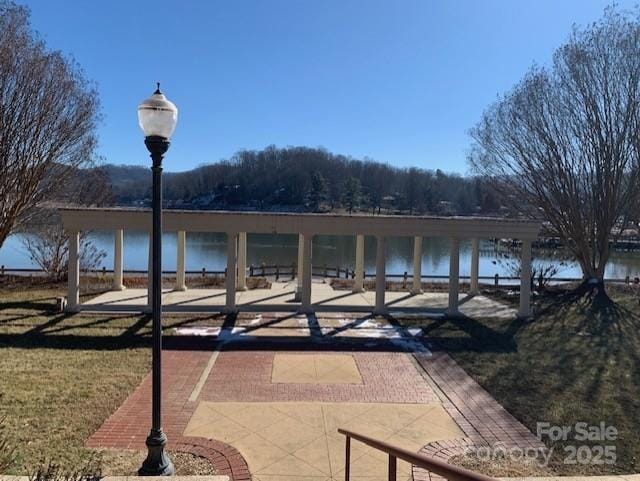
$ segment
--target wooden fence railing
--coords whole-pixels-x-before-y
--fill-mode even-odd
[[[294,280],[297,273],[296,263],[286,265],[273,265],[261,264],[256,266],[252,265],[247,269],[247,275],[251,277],[272,277],[276,280]],[[352,269],[327,265],[319,266],[312,267],[312,275],[316,277],[353,279],[356,272]],[[479,281],[485,285],[506,286],[518,283],[521,279],[516,276],[502,276],[496,274],[492,276],[478,276]],[[33,268],[11,268],[0,264],[0,276],[11,274],[44,274],[43,269]],[[186,270],[185,275],[198,275],[202,277],[213,276],[226,276],[226,270],[209,270],[203,267],[199,270]],[[401,280],[405,283],[412,281],[413,275],[408,270],[403,273],[387,273],[386,278],[392,280]],[[604,282],[631,284],[640,284],[640,277],[633,277],[627,276],[623,278],[607,278]],[[421,279],[427,281],[431,280],[445,282],[449,279],[449,275],[422,275]],[[554,283],[581,282],[582,278],[553,277],[549,280]],[[122,274],[145,276],[148,274],[148,270],[125,269]],[[102,274],[113,274],[113,269],[102,268],[94,270],[84,271],[95,275]],[[176,270],[162,270],[164,275],[176,275]],[[365,272],[364,278],[375,278],[375,272]],[[461,274],[458,278],[462,281],[470,281],[470,276]]]

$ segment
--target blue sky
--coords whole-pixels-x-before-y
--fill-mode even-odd
[[[32,9],[32,23],[51,47],[72,54],[98,86],[104,117],[100,130],[100,153],[110,163],[149,165],[136,118],[136,105],[153,92],[156,79],[180,110],[178,126],[164,167],[175,172],[228,157],[240,149],[260,149],[270,144],[318,146],[357,158],[368,157],[392,164],[467,173],[466,155],[470,141],[467,132],[479,118],[484,108],[521,78],[532,63],[549,64],[553,50],[566,39],[574,23],[585,25],[599,18],[608,2],[597,0],[362,0],[317,0],[141,1],[36,0],[25,2]],[[631,7],[635,1],[617,1],[621,7]]]

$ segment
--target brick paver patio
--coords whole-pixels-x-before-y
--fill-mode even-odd
[[[163,354],[163,426],[169,439],[169,447],[198,453],[213,460],[220,474],[227,474],[238,481],[253,477],[259,481],[280,481],[298,473],[302,461],[314,481],[340,479],[338,466],[344,454],[334,446],[343,441],[334,432],[338,424],[326,424],[326,415],[342,420],[344,426],[364,430],[375,421],[390,424],[369,434],[405,445],[408,449],[417,450],[447,459],[469,444],[503,443],[507,446],[540,447],[541,443],[474,381],[445,353],[436,351],[433,355],[425,345],[416,352],[405,352],[418,341],[413,333],[409,344],[388,343],[383,337],[367,339],[356,336],[358,342],[348,335],[348,330],[363,325],[358,321],[329,316],[325,319],[310,318],[312,336],[290,338],[286,344],[265,340],[259,336],[241,341],[220,335],[227,342],[210,341],[210,349],[190,350],[166,350]],[[90,447],[143,449],[149,426],[151,377],[147,376],[136,390],[87,442]],[[261,413],[270,412],[284,414],[291,437],[307,434],[312,415],[305,419],[292,415],[306,411],[318,414],[316,442],[308,441],[315,449],[303,456],[296,453],[301,446],[289,452],[280,435],[260,431],[265,420]],[[378,455],[361,451],[352,458],[354,470],[361,469],[361,480],[385,479],[386,474]],[[260,465],[251,446],[283,451],[281,458],[261,452],[262,459],[272,460],[271,465]],[[277,329],[277,315],[243,323],[258,329],[262,325]],[[328,343],[322,336],[327,329],[338,332],[341,337]],[[414,469],[414,479],[427,479],[429,474]],[[230,411],[243,408],[245,416],[239,418]],[[234,437],[234,423],[238,423],[242,432]],[[401,435],[412,423],[419,427]],[[324,358],[329,367],[318,370]],[[410,476],[412,470],[401,470],[400,474]],[[180,344],[186,347],[190,338],[185,337]],[[395,338],[401,330],[388,330]],[[421,423],[431,422],[432,430]],[[271,430],[281,427],[274,421]]]
[[[362,384],[312,384],[272,383],[273,360],[277,354],[271,351],[242,351],[226,352],[222,351],[218,357],[215,367],[202,389],[201,399],[211,401],[232,401],[253,402],[294,401],[386,403],[428,403],[439,402],[439,399],[423,378],[405,353],[367,352],[351,352],[363,380]],[[304,351],[287,351],[287,355],[296,355],[302,358],[312,354]]]

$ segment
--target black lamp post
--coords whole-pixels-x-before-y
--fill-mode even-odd
[[[150,98],[142,102],[138,108],[139,123],[145,137],[145,144],[151,155],[152,165],[152,285],[151,293],[153,349],[152,354],[152,425],[150,433],[146,440],[148,454],[139,471],[139,475],[154,476],[172,476],[175,472],[174,466],[165,451],[167,439],[161,427],[161,361],[162,339],[162,290],[161,249],[162,229],[162,160],[170,144],[170,139],[177,122],[177,108],[161,93],[158,82],[158,88]]]

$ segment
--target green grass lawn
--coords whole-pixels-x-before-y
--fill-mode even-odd
[[[66,315],[55,313],[55,297],[64,294],[64,286],[39,285],[32,286],[22,285],[0,289],[0,416],[5,415],[5,431],[11,443],[17,447],[17,463],[10,472],[23,473],[33,468],[43,457],[63,464],[76,466],[92,453],[84,447],[84,442],[125,399],[141,381],[150,368],[150,319],[144,316],[110,315]],[[183,317],[168,317],[166,325],[199,323],[200,319]],[[120,455],[117,464],[123,464]]]
[[[605,472],[638,472],[640,465],[640,296],[634,288],[609,288],[612,302],[594,301],[562,291],[543,295],[536,299],[536,317],[531,321],[485,319],[477,320],[465,319],[428,323],[425,334],[449,352],[455,360],[505,407],[535,433],[537,422],[574,426],[578,421],[596,425],[602,421],[617,428],[619,435],[616,441],[617,461],[615,465],[599,467],[563,464],[565,444],[585,444],[571,439],[566,443],[559,442],[554,445],[557,454],[553,468],[558,474]]]

